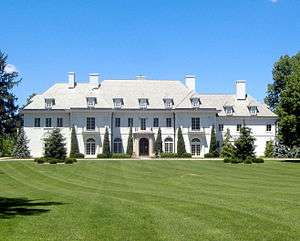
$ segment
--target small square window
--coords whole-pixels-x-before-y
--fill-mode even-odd
[[[154,118],[153,121],[153,127],[159,127],[159,118]]]
[[[241,124],[237,124],[237,126],[236,131],[240,131],[241,129],[242,124],[241,126]]]
[[[47,127],[51,127],[52,125],[51,121],[53,120],[50,118],[46,118],[45,121],[45,126]]]
[[[223,131],[224,129],[224,125],[223,124],[219,124],[219,131]]]
[[[115,118],[115,127],[120,127],[120,118]]]
[[[34,127],[40,127],[40,118],[35,118],[34,121]]]
[[[63,118],[57,118],[57,127],[63,127]]]
[[[128,127],[133,127],[133,118],[128,118]]]
[[[172,127],[172,119],[170,118],[166,118],[166,127]]]
[[[267,124],[266,127],[266,131],[270,132],[272,129],[272,125],[271,124]]]

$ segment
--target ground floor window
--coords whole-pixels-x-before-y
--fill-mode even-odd
[[[192,155],[197,156],[199,156],[201,153],[201,144],[199,139],[198,138],[194,138],[191,143],[191,151]]]
[[[114,141],[114,149],[113,147],[114,153],[122,153],[123,151],[122,140],[119,138],[115,138]]]
[[[168,153],[172,153],[173,151],[173,139],[169,137],[167,138],[166,138],[164,142],[165,142],[165,152]]]
[[[96,149],[95,140],[92,138],[91,138],[87,140],[86,143],[86,154],[89,155],[95,155]]]

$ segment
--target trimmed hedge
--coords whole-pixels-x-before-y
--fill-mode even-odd
[[[80,153],[76,153],[74,154],[70,154],[70,158],[84,158],[84,154]]]
[[[35,158],[34,161],[35,162],[39,164],[49,163],[50,164],[55,164],[60,163],[71,164],[76,162],[78,161],[74,158],[57,159],[48,157],[42,157],[40,158]]]
[[[120,157],[120,159],[125,158],[126,159],[131,158],[131,155],[124,153],[113,153],[111,156],[111,158],[115,158],[119,159]]]
[[[254,163],[264,163],[264,159],[260,158],[255,158],[251,161]]]
[[[176,153],[161,153],[160,156],[160,158],[190,158],[192,157],[191,153],[183,153],[180,155],[179,155]]]
[[[247,156],[246,160],[243,161],[243,160],[236,158],[224,158],[224,163],[238,164],[241,163],[247,164],[258,163],[264,163],[264,160],[262,158],[248,157]]]
[[[111,158],[112,155],[109,154],[109,155],[105,153],[100,153],[102,154],[98,154],[97,157],[98,158],[102,159]]]
[[[204,158],[217,158],[217,156],[215,154],[211,153],[206,153],[204,156]]]

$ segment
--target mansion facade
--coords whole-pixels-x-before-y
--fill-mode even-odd
[[[67,151],[70,152],[71,130],[74,125],[75,128],[80,152],[88,158],[95,158],[102,150],[105,129],[109,131],[111,151],[115,153],[123,153],[126,149],[130,128],[132,128],[134,156],[153,156],[153,146],[159,127],[161,130],[164,152],[176,152],[177,135],[179,127],[181,128],[187,151],[195,157],[203,157],[209,150],[212,126],[215,127],[217,141],[221,144],[228,128],[233,140],[239,136],[239,130],[243,124],[250,128],[255,138],[256,152],[257,156],[263,155],[267,141],[274,140],[276,133],[276,124],[277,116],[264,104],[257,101],[246,92],[246,81],[242,80],[236,81],[236,89],[234,94],[198,94],[195,89],[196,79],[193,75],[186,75],[184,82],[173,80],[147,80],[142,76],[138,76],[133,80],[106,80],[100,81],[99,74],[90,74],[88,83],[76,83],[75,72],[68,72],[68,82],[55,84],[42,94],[34,96],[30,104],[23,109],[24,129],[29,141],[29,146],[32,156],[38,157],[43,155],[44,144],[43,139],[55,128],[60,128],[66,140]]]

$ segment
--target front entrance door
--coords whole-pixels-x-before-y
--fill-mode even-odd
[[[142,156],[148,156],[149,154],[149,140],[146,138],[141,138],[139,142],[139,155]]]

